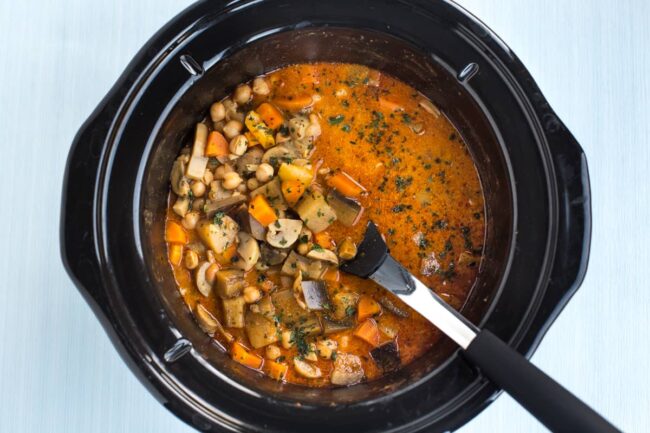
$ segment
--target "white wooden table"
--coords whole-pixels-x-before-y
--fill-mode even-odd
[[[0,432],[187,432],[192,431],[157,403],[121,361],[98,323],[63,270],[59,256],[58,234],[61,185],[66,156],[74,133],[104,95],[141,45],[164,23],[189,4],[183,0],[22,0],[0,0],[0,274],[3,278],[0,307]],[[650,263],[649,244],[650,100],[650,2],[643,0],[462,0],[461,4],[483,20],[512,47],[530,70],[553,107],[583,145],[588,156],[593,193],[593,242],[589,269],[585,283],[547,335],[532,361],[627,431],[650,432]],[[502,396],[461,432],[537,432],[545,430],[508,396]]]

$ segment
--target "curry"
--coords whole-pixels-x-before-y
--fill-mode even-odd
[[[171,170],[171,187],[165,232],[170,264],[183,298],[199,324],[233,359],[274,379],[314,387],[355,385],[393,372],[429,351],[440,337],[440,331],[376,283],[339,272],[338,265],[353,258],[369,219],[379,227],[394,257],[456,309],[461,308],[476,280],[483,247],[485,225],[483,196],[476,168],[460,135],[435,105],[418,91],[392,77],[361,65],[321,63],[290,66],[238,86],[232,95],[212,105],[204,120],[196,125],[191,142],[182,149]]]

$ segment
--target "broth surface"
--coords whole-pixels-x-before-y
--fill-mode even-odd
[[[245,126],[251,110],[257,114],[261,103],[270,103],[282,115],[283,125],[263,130],[276,138],[264,152],[285,144],[279,142],[289,136],[289,143],[307,143],[308,157],[270,160],[276,178],[281,164],[307,167],[314,176],[297,203],[279,211],[270,195],[267,201],[279,217],[302,222],[304,227],[315,222],[295,213],[309,194],[321,191],[328,204],[332,189],[363,210],[351,226],[343,224],[340,212],[321,232],[313,231],[308,241],[302,236],[288,247],[295,253],[333,251],[341,261],[343,245],[356,245],[362,239],[368,220],[372,220],[383,234],[394,257],[456,309],[461,309],[476,279],[481,258],[485,231],[483,197],[477,172],[464,142],[449,121],[419,92],[399,80],[360,65],[323,63],[289,66],[253,81],[250,99],[238,105],[231,117],[246,115]],[[223,188],[226,182],[216,171],[226,163],[239,173],[240,185],[263,186],[255,172],[237,166],[237,159],[209,157],[207,169],[212,174],[201,180],[184,177],[192,190],[202,191],[196,183],[204,183],[205,194],[191,194],[189,207],[175,206],[185,198],[171,190],[167,219],[167,237],[170,262],[181,294],[203,328],[238,361],[280,380],[314,387],[346,385],[373,380],[407,364],[431,349],[441,335],[437,329],[391,294],[373,282],[338,272],[332,263],[321,260],[322,273],[317,276],[302,270],[303,292],[305,281],[325,281],[327,299],[322,310],[306,309],[301,323],[288,322],[281,293],[293,290],[296,275],[286,275],[281,265],[260,266],[260,262],[242,274],[247,287],[257,288],[260,298],[251,303],[256,291],[249,289],[225,296],[215,288],[205,297],[197,286],[197,275],[203,263],[217,262],[218,272],[245,267],[243,256],[230,253],[213,254],[188,214],[213,226],[237,211],[232,208],[208,218],[204,210]],[[276,308],[264,318],[277,335],[263,335],[270,343],[254,349],[249,338],[252,312],[264,316],[266,301]],[[226,327],[225,303],[248,296],[244,306],[247,321],[244,327]],[[319,135],[296,139],[295,119],[319,124]],[[226,134],[229,125],[214,111],[202,122],[207,130]],[[225,328],[223,333],[196,314],[200,304]],[[349,328],[324,335],[324,320],[344,325]],[[249,127],[248,151],[261,149]],[[304,375],[305,363],[320,370],[319,377]],[[194,159],[192,143],[182,151],[179,158]],[[239,187],[239,194],[246,196],[250,212],[251,189]],[[245,98],[245,90],[236,90],[229,101]],[[334,370],[346,370],[353,375],[335,376]],[[196,254],[199,265],[195,267],[187,255]],[[321,330],[308,327],[314,317]],[[285,346],[282,332],[292,333]],[[273,229],[279,220],[268,225],[266,235]],[[333,341],[336,347],[329,352],[325,346]],[[179,226],[186,237],[176,237]],[[355,182],[363,188],[361,193],[354,189]],[[350,303],[343,311],[340,302]],[[237,249],[243,244],[238,234]],[[267,241],[257,240],[258,247]]]

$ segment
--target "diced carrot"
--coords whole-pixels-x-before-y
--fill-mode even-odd
[[[327,184],[331,187],[336,189],[345,196],[350,197],[357,197],[366,191],[366,189],[345,172],[339,171],[327,179]]]
[[[233,243],[226,248],[223,252],[219,254],[215,254],[215,258],[218,263],[222,265],[227,265],[232,263],[232,258],[236,255],[237,249],[237,244]]]
[[[184,229],[181,224],[175,221],[168,221],[166,226],[165,239],[168,243],[184,244],[188,244],[188,237]]]
[[[376,347],[379,345],[381,337],[376,321],[373,319],[368,319],[362,323],[358,326],[354,332],[354,335],[365,341],[374,347]]]
[[[380,304],[370,297],[368,296],[362,296],[359,301],[357,308],[358,318],[359,321],[362,321],[366,319],[380,314],[382,310]]]
[[[183,251],[183,246],[180,244],[170,244],[168,248],[168,255],[170,263],[175,266],[179,266],[181,264]]]
[[[299,200],[304,193],[306,189],[304,184],[299,180],[288,180],[281,183],[281,189],[284,197],[287,203],[291,206],[295,205]]]
[[[265,371],[267,372],[268,376],[276,380],[280,381],[284,379],[288,370],[288,365],[286,364],[269,360],[266,360],[265,365]]]
[[[263,363],[263,359],[259,356],[255,354],[248,351],[242,344],[238,342],[234,342],[232,345],[231,352],[232,359],[248,367],[255,369],[260,369]]]
[[[282,124],[284,119],[281,112],[275,107],[271,104],[266,102],[259,105],[256,110],[257,112],[268,127],[272,129],[278,129]]]
[[[397,103],[394,102],[380,97],[379,100],[379,105],[382,110],[390,112],[399,111],[403,110],[403,107]]]
[[[332,266],[333,267],[329,267],[325,270],[321,276],[321,279],[326,281],[333,282],[338,282],[340,278],[340,274],[337,268]]]
[[[250,201],[248,211],[262,226],[266,227],[270,224],[277,220],[277,216],[275,212],[266,199],[262,194],[259,194]]]
[[[272,102],[277,106],[290,112],[296,112],[301,110],[312,105],[313,101],[312,96],[308,95],[299,95],[297,96],[289,96],[281,98],[274,99]]]
[[[314,242],[323,248],[328,249],[333,249],[335,246],[333,239],[327,231],[321,231],[323,232],[314,233]]]
[[[224,136],[220,132],[216,131],[212,131],[209,135],[205,153],[206,156],[211,157],[225,156],[229,155],[229,146],[228,142]]]

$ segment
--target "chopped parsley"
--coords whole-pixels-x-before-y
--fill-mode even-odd
[[[223,219],[225,215],[225,213],[220,211],[218,212],[216,212],[213,218],[213,221],[215,225],[222,226],[223,224]]]
[[[330,125],[337,125],[341,123],[342,123],[345,118],[345,116],[340,114],[338,115],[329,117],[328,121]]]
[[[413,177],[411,176],[406,177],[398,176],[395,178],[395,182],[396,188],[399,192],[404,191],[407,187],[411,185],[413,181]]]

